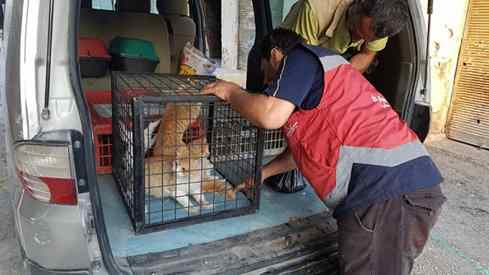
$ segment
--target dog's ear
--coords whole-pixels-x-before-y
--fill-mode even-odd
[[[191,142],[191,138],[192,134],[191,128],[187,128],[182,135],[182,142],[186,144],[189,144]]]
[[[201,120],[197,119],[198,120],[193,121],[189,127],[187,128],[182,136],[182,141],[186,144],[188,144],[197,139],[201,138],[204,133]]]

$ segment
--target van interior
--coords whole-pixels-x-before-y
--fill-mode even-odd
[[[288,194],[274,192],[266,186],[262,187],[259,211],[253,214],[140,234],[134,232],[129,216],[113,177],[109,174],[99,174],[98,179],[106,225],[113,255],[122,261],[129,261],[132,266],[138,265],[138,257],[164,253],[191,246],[196,246],[220,240],[232,238],[252,232],[287,224],[292,221],[318,215],[330,216],[329,211],[316,196],[310,187],[296,193]],[[198,47],[203,27],[200,19],[191,16],[189,1],[170,0],[156,1],[156,7],[147,1],[118,0],[112,10],[95,9],[96,0],[83,2],[79,19],[79,37],[88,37],[102,40],[107,47],[115,37],[127,37],[147,40],[152,42],[160,61],[154,73],[177,74],[181,52],[186,43],[190,42]],[[389,40],[388,47],[378,57],[379,64],[374,72],[367,76],[370,80],[386,97],[400,114],[405,107],[416,69],[413,33],[410,28]],[[111,90],[111,76],[109,72],[104,77],[82,77],[83,88],[85,92],[105,92]]]

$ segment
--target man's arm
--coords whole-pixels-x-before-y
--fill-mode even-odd
[[[294,169],[297,167],[292,154],[288,148],[268,164],[263,167],[261,172],[262,174],[261,183],[268,178],[272,176],[280,174]],[[242,183],[235,187],[235,191],[250,190],[254,185],[254,178],[248,178]]]
[[[286,150],[269,163],[262,168],[262,180],[264,180],[272,176],[286,172],[294,169],[297,168],[296,164],[293,158],[293,156],[289,148],[286,149]]]
[[[364,45],[359,53],[353,56],[350,61],[351,65],[355,68],[362,73],[364,73],[368,68],[375,58],[376,54],[376,52],[370,50]]]
[[[350,63],[358,70],[362,73],[366,71],[375,58],[376,54],[381,51],[386,47],[388,41],[388,37],[384,37],[364,44],[363,43],[361,51],[350,59]]]
[[[210,84],[203,89],[203,94],[213,94],[231,104],[232,108],[256,126],[266,129],[277,129],[283,126],[295,109],[295,105],[288,101],[278,98],[261,94],[254,94],[244,91],[237,85],[231,82],[230,82],[220,80],[211,84]]]

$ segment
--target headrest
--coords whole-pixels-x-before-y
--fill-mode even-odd
[[[158,0],[157,2],[157,6],[159,14],[164,15],[168,15],[173,14],[189,16],[188,5],[188,1],[180,0]]]
[[[118,0],[116,3],[116,10],[122,12],[134,12],[149,13],[151,9],[151,4],[150,0]]]

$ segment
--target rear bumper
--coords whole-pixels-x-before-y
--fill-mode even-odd
[[[81,219],[81,214],[78,206],[61,206],[42,203],[25,194],[21,194],[16,205],[15,214],[17,234],[26,258],[27,258],[43,267],[56,270],[81,270],[89,267],[88,250]]]
[[[126,258],[128,266],[134,274],[260,274],[338,274],[337,226],[330,213],[326,211],[309,217],[301,218],[291,218],[287,223],[258,230],[228,238],[201,244],[197,244],[158,253],[150,253]]]
[[[24,258],[23,263],[21,270],[22,270],[22,274],[29,275],[88,275],[90,274],[88,270],[54,270],[46,269],[26,258]]]

